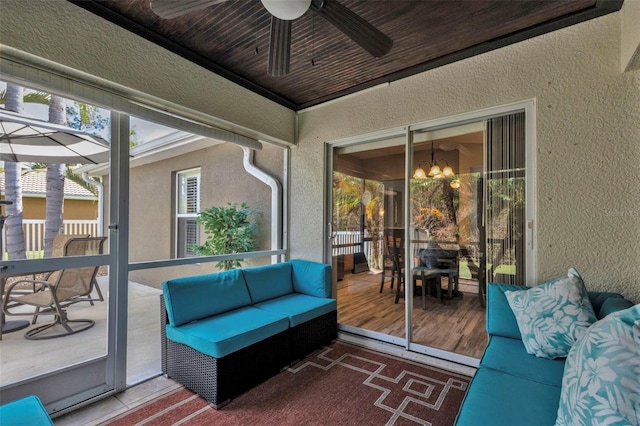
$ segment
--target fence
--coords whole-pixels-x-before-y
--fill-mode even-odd
[[[26,257],[30,259],[39,258],[43,256],[44,246],[44,230],[45,220],[24,219],[23,224]],[[65,220],[63,223],[63,233],[70,235],[87,235],[98,236],[98,220]],[[6,229],[3,227],[1,236],[3,249],[6,253]],[[2,257],[4,259],[5,252]]]

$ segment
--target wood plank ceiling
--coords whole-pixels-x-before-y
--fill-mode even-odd
[[[371,0],[338,0],[389,36],[395,43],[388,54],[376,60],[334,27],[310,11],[292,23],[291,72],[283,77],[273,77],[267,74],[270,15],[258,0],[231,0],[172,19],[161,19],[151,11],[148,0],[68,0],[154,42],[204,67],[294,110],[311,106],[380,84],[402,78],[532,37],[619,10],[623,0]]]

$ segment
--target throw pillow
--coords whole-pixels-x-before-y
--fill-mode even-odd
[[[588,331],[571,349],[565,363],[558,414],[556,422],[556,426],[581,425],[640,425],[640,304],[625,310],[613,313],[593,325]]]
[[[552,359],[566,356],[573,345],[597,319],[589,300],[587,291],[580,275],[575,269],[571,267],[567,277],[554,280],[545,284],[525,290],[505,292],[508,302],[513,311],[527,352],[538,357]]]

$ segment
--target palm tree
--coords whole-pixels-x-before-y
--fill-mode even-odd
[[[7,250],[9,259],[25,259],[25,247],[23,225],[23,212],[21,176],[21,167],[19,163],[9,162],[4,162],[5,186],[5,199],[13,204],[6,206],[7,218],[5,223],[6,231]],[[49,103],[49,95],[41,92],[33,91],[25,92],[23,87],[14,84],[8,83],[5,91],[0,92],[0,103],[4,103],[6,109],[14,112],[23,113],[24,106],[24,102],[47,104]]]
[[[46,192],[46,211],[45,222],[44,245],[45,257],[50,257],[52,253],[53,243],[53,239],[63,231],[63,211],[65,168],[64,164],[49,163],[47,167]],[[66,99],[53,95],[50,97],[49,110],[49,122],[62,125],[66,124]]]
[[[5,199],[13,204],[5,206],[7,214],[5,223],[8,258],[11,260],[16,259],[25,259],[25,254],[24,233],[22,224],[23,219],[22,187],[19,163],[10,162],[6,161],[4,165],[5,181]],[[5,102],[5,108],[10,111],[21,113],[23,112],[23,106],[24,88],[13,84],[7,84],[7,88],[4,94]]]

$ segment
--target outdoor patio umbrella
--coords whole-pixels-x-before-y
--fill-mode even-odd
[[[110,157],[109,143],[100,137],[68,127],[43,121],[21,114],[5,110],[0,107],[0,161],[69,164],[96,164],[108,162]]]

